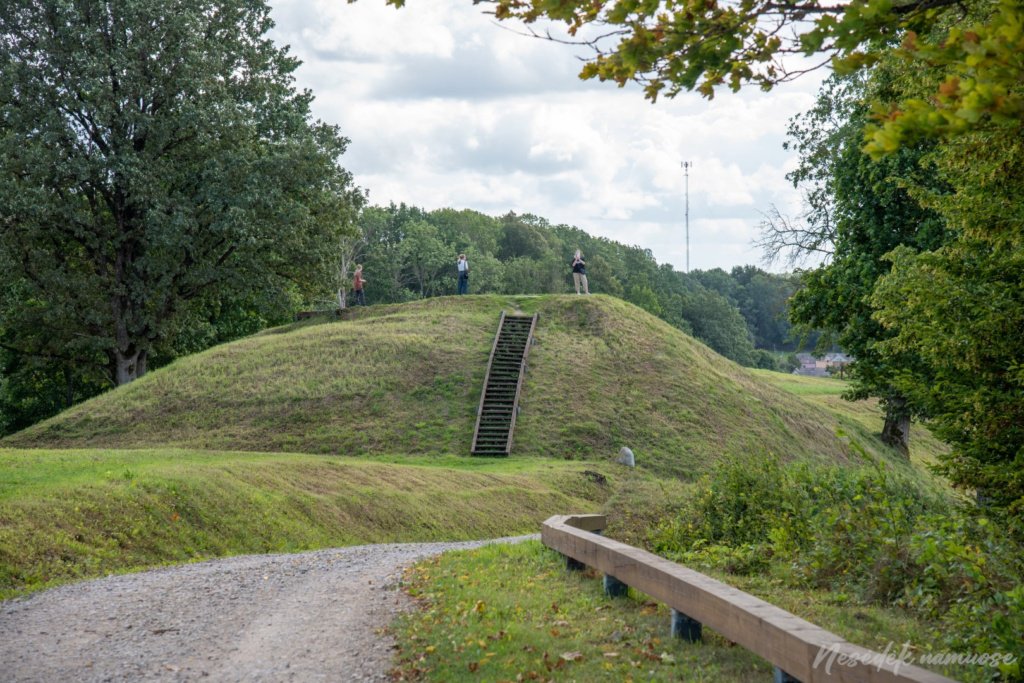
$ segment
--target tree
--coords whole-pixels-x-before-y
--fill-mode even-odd
[[[496,256],[502,260],[508,260],[521,257],[539,259],[543,257],[548,248],[547,243],[541,230],[527,222],[528,216],[518,216],[511,212],[502,218],[501,222],[503,231]]]
[[[361,252],[365,245],[365,238],[360,234],[347,236],[339,242],[335,260],[335,286],[337,302],[340,310],[347,309],[347,298],[348,286],[354,276],[355,268]]]
[[[592,291],[623,298],[625,293],[624,287],[619,279],[615,274],[611,263],[599,253],[595,253],[591,256],[588,252],[584,252],[587,264],[587,272],[589,287]],[[566,267],[567,278],[571,271]]]
[[[721,268],[715,268],[707,271],[693,271],[691,276],[703,286],[708,289],[716,292],[727,299],[735,305],[738,305],[740,284]]]
[[[425,214],[420,208],[391,204],[387,207],[368,206],[362,211],[359,218],[359,228],[366,240],[364,267],[374,301],[391,303],[410,300],[414,295],[405,288],[407,282],[404,262],[402,242],[406,224],[416,220],[424,220]]]
[[[497,254],[499,246],[499,241],[503,235],[500,221],[473,210],[458,210],[448,208],[431,211],[425,219],[437,228],[441,239],[455,248],[460,253],[467,252],[471,245],[481,254]]]
[[[892,152],[905,139],[964,132],[985,121],[1024,119],[1024,96],[1019,87],[1024,66],[1024,0],[977,1],[973,0],[857,0],[835,3],[807,0],[780,3],[773,0],[708,0],[683,3],[658,0],[642,3],[630,0],[488,0],[498,21],[518,20],[530,25],[543,17],[563,25],[570,37],[559,41],[592,47],[593,57],[585,62],[579,77],[613,81],[621,87],[630,81],[642,84],[645,97],[652,100],[695,89],[709,99],[723,85],[735,91],[750,83],[765,90],[830,63],[843,74],[877,63],[886,54],[897,54],[929,64],[945,74],[930,95],[885,105],[879,128],[870,132],[874,152]],[[790,55],[804,55],[817,61],[792,60],[793,69],[784,60]],[[402,6],[406,0],[387,0],[388,4]],[[532,31],[533,35],[552,39],[551,34]]]
[[[740,364],[749,366],[754,364],[755,354],[749,331],[742,316],[736,307],[726,298],[717,292],[698,286],[689,294],[681,298],[682,316],[692,326],[693,336],[702,341],[720,354]]]
[[[489,253],[480,251],[472,244],[459,253],[466,253],[471,269],[471,291],[478,294],[491,293],[500,293],[506,291],[505,280],[505,264]],[[454,268],[450,260],[446,262],[446,266],[451,265],[448,278],[451,283],[449,291],[453,290],[458,286]]]
[[[790,300],[790,318],[806,330],[819,329],[826,331],[818,346],[835,342],[856,358],[850,369],[853,381],[846,397],[853,400],[874,396],[880,399],[885,410],[882,440],[906,452],[910,435],[910,418],[914,413],[923,414],[921,407],[911,403],[895,384],[896,374],[918,362],[910,348],[898,358],[878,354],[877,343],[889,336],[873,316],[875,310],[869,299],[878,278],[889,270],[884,255],[901,244],[916,251],[939,247],[946,239],[943,220],[932,211],[922,208],[906,189],[906,183],[926,184],[919,163],[927,147],[909,146],[876,161],[861,152],[870,84],[864,75],[841,78],[832,76],[823,86],[815,107],[791,123],[790,134],[801,155],[799,166],[789,177],[796,184],[810,179],[815,188],[805,196],[828,207],[812,207],[807,215],[827,217],[833,253],[829,262],[802,275],[802,287]],[[877,70],[872,74],[875,88],[887,78]]]
[[[450,282],[455,260],[455,252],[453,247],[442,242],[435,227],[424,220],[414,220],[407,223],[403,228],[402,258],[419,297],[433,296],[442,293],[450,293],[451,289],[442,284],[446,279]]]
[[[1024,201],[1024,106],[1024,13],[1019,2],[972,5],[970,14],[923,37],[908,31],[901,49],[883,56],[870,76],[875,113],[884,123],[866,125],[867,151],[880,163],[869,165],[865,156],[838,156],[823,176],[835,197],[849,192],[845,203],[852,216],[868,215],[867,229],[836,228],[835,259],[794,301],[794,314],[845,322],[846,343],[864,348],[858,362],[859,388],[878,392],[890,406],[897,399],[906,410],[926,416],[933,431],[953,446],[949,454],[940,457],[941,469],[958,485],[979,492],[979,498],[1007,513],[1013,530],[1024,535],[1024,458],[1022,355],[1020,331],[1024,325]],[[868,123],[866,97],[858,102],[861,113],[841,118]],[[860,136],[850,133],[849,149],[860,145]],[[850,313],[836,316],[841,298]]]
[[[998,245],[970,237],[934,251],[918,254],[903,247],[892,252],[893,270],[881,280],[873,296],[877,318],[890,333],[879,349],[884,356],[898,356],[910,352],[922,357],[918,368],[904,370],[894,378],[894,384],[915,404],[928,411],[932,432],[953,446],[950,454],[940,456],[941,469],[959,486],[976,490],[989,502],[1008,511],[1018,519],[1017,532],[1024,535],[1024,530],[1024,457],[1024,346],[1021,342],[1024,325],[1024,244],[1019,240]]]
[[[663,316],[663,311],[658,299],[653,291],[648,284],[641,282],[630,286],[626,293],[626,300],[643,309],[655,316]]]
[[[305,292],[323,286],[336,242],[348,231],[362,198],[337,162],[348,142],[333,127],[311,121],[309,92],[295,92],[291,75],[298,63],[264,37],[271,24],[268,6],[260,0],[127,0],[114,4],[101,1],[11,0],[0,5],[0,253],[10,266],[1,276],[19,289],[18,296],[4,301],[0,322],[9,351],[44,359],[58,346],[76,365],[104,367],[111,381],[121,385],[145,373],[150,355],[173,335],[176,327],[210,296],[244,298],[246,292],[293,287]]]
[[[739,307],[753,336],[755,348],[777,350],[795,348],[788,319],[789,308],[788,301],[797,288],[797,280],[789,275],[772,275],[752,266],[737,266],[732,269],[731,276],[740,285],[739,300]]]
[[[871,301],[876,308],[875,318],[890,334],[878,352],[887,357],[898,357],[911,349],[921,358],[918,366],[903,369],[896,382],[909,398],[927,409],[933,431],[953,446],[949,453],[940,457],[941,468],[957,486],[977,490],[983,500],[1008,513],[1019,538],[1024,535],[1024,346],[1021,342],[1024,314],[1024,124],[1014,128],[1005,122],[957,136],[955,145],[941,145],[930,157],[930,168],[950,189],[940,194],[923,185],[912,188],[918,199],[946,220],[954,238],[939,248],[917,254],[902,248],[891,253],[892,270],[879,281]]]

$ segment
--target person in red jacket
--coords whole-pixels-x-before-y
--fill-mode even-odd
[[[366,304],[364,292],[364,285],[366,281],[362,276],[363,268],[362,264],[358,264],[355,269],[353,279],[353,288],[356,304],[365,306]]]

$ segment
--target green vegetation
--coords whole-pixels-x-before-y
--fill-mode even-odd
[[[537,532],[541,520],[568,509],[598,510],[612,487],[595,474],[610,478],[607,466],[540,460],[501,461],[460,458],[400,465],[347,458],[303,455],[161,450],[128,451],[90,450],[0,450],[0,599],[77,578],[95,577],[111,572],[246,553],[290,552],[363,543],[471,539]],[[437,515],[438,502],[443,502],[445,515]]]
[[[1018,598],[1006,583],[1018,566],[996,538],[969,528],[984,546],[952,546],[955,532],[975,523],[962,515],[942,526],[937,517],[954,509],[947,488],[913,464],[932,457],[923,450],[906,462],[873,438],[882,421],[875,402],[842,402],[843,383],[741,368],[639,308],[609,296],[438,297],[406,304],[352,309],[343,316],[288,325],[183,359],[4,440],[0,463],[0,595],[11,596],[78,578],[241,553],[284,552],[366,542],[481,538],[535,532],[543,518],[568,511],[605,511],[612,517],[608,535],[690,562],[867,646],[888,638],[943,644],[935,629],[983,622],[979,610],[1001,615],[1001,626],[970,631],[973,644],[1005,646]],[[733,680],[764,676],[767,665],[712,634],[699,648],[669,641],[666,610],[640,597],[608,604],[596,580],[564,574],[559,560],[534,544],[430,561],[409,578],[427,606],[404,624],[402,675],[446,679],[477,669],[497,676],[578,677]],[[478,459],[466,456],[484,366],[501,309],[540,314],[537,344],[532,349],[512,459]],[[608,461],[624,443],[635,449],[641,467],[628,471]],[[891,499],[900,524],[870,523]],[[856,468],[862,454],[852,440],[869,444],[877,468]],[[929,523],[939,534],[930,546],[924,538]],[[979,602],[955,601],[966,589]]]
[[[203,0],[179,0],[173,3],[126,0],[109,12],[96,4],[11,0],[0,5],[0,175],[0,325],[5,351],[65,371],[65,387],[105,380],[119,386],[145,374],[151,358],[180,346],[195,322],[216,318],[226,325],[240,310],[258,316],[318,281],[341,237],[350,232],[364,197],[338,162],[348,143],[335,128],[312,119],[310,94],[295,88],[293,73],[300,63],[266,36],[272,25],[269,6],[261,0],[219,0],[215,11]]]
[[[569,225],[551,225],[542,216],[508,214],[499,218],[468,210],[441,209],[429,212],[416,207],[394,206],[365,208],[358,221],[361,236],[343,255],[344,273],[358,260],[373,277],[365,292],[372,303],[393,303],[456,292],[454,254],[466,253],[471,266],[470,291],[474,293],[517,295],[572,292],[569,264],[576,249],[581,249],[586,262],[591,291],[623,298],[702,341],[721,354],[745,366],[774,367],[774,359],[762,348],[795,349],[786,314],[786,301],[796,288],[796,276],[771,274],[751,266],[735,267],[729,274],[719,269],[681,273],[667,264],[658,264],[648,250],[596,237]],[[342,278],[337,299],[333,296],[324,304],[333,308],[344,298],[347,282]]]
[[[940,469],[957,487],[977,492],[1009,532],[1024,540],[1024,481],[1019,463],[1024,447],[1024,346],[1019,342],[1024,323],[1024,147],[1020,142],[1024,128],[1022,4],[1017,2],[967,3],[964,18],[941,20],[927,35],[905,34],[904,55],[882,52],[873,68],[856,76],[833,76],[824,86],[814,109],[792,121],[789,134],[802,162],[788,178],[805,190],[809,205],[806,226],[769,225],[767,244],[802,254],[825,251],[832,257],[826,264],[802,274],[803,287],[791,300],[791,319],[822,331],[853,354],[851,398],[878,397],[887,411],[883,439],[898,446],[909,433],[911,416],[919,417],[951,448],[938,454]],[[965,49],[972,54],[950,74],[948,58]],[[905,106],[910,111],[895,112],[878,129],[879,112]],[[998,101],[981,105],[987,95]],[[865,134],[873,141],[863,148]]]
[[[894,605],[930,625],[916,646],[957,652],[1006,653],[1017,658],[1003,673],[1019,678],[1024,651],[1024,593],[1018,580],[1024,573],[1024,549],[992,522],[907,471],[892,470],[863,453],[864,466],[826,469],[809,463],[782,464],[776,460],[721,462],[648,539],[657,553],[695,567],[709,567],[733,575],[767,577],[789,587],[827,589],[852,605]]]
[[[358,236],[343,236],[334,251],[335,269],[307,291],[306,306],[332,316],[348,299],[349,273],[360,260],[371,279],[365,294],[374,307],[455,293],[453,254],[468,252],[472,266],[471,292],[514,296],[571,292],[568,261],[575,248],[582,248],[589,262],[591,290],[628,300],[710,346],[715,351],[743,365],[774,368],[780,365],[773,354],[754,347],[794,349],[785,315],[786,299],[796,288],[796,276],[769,274],[752,267],[684,274],[656,262],[650,252],[586,234],[581,230],[563,225],[552,226],[539,217],[508,215],[499,219],[473,211],[435,210],[390,206],[365,208],[358,218]],[[109,387],[98,374],[85,383],[76,371],[68,374],[52,356],[39,356],[13,345],[0,345],[0,435],[18,431]],[[211,304],[193,314],[146,362],[149,369],[162,367],[175,359],[289,320],[299,303],[296,292],[280,293],[266,286],[249,299]],[[51,330],[38,320],[30,333],[49,337]],[[8,320],[13,335],[21,328],[12,318]]]
[[[459,680],[476,675],[488,680],[528,680],[631,681],[732,681],[770,678],[772,669],[757,657],[711,634],[706,644],[692,647],[668,637],[668,611],[655,603],[631,599],[610,600],[604,597],[601,580],[593,573],[566,572],[564,560],[536,541],[508,546],[490,546],[468,553],[451,553],[420,563],[406,574],[407,591],[418,598],[420,609],[403,618],[397,627],[401,645],[398,679]]]
[[[803,161],[790,180],[810,186],[808,226],[780,222],[773,245],[829,254],[831,261],[803,275],[794,319],[833,334],[857,357],[849,396],[882,400],[885,442],[906,445],[910,415],[923,416],[950,448],[911,438],[909,462],[878,441],[878,403],[842,403],[839,384],[752,374],[679,332],[689,332],[741,365],[775,367],[771,354],[754,346],[785,348],[789,329],[778,318],[797,282],[751,269],[681,275],[639,247],[625,247],[536,217],[372,206],[355,216],[364,199],[336,163],[348,141],[310,117],[310,95],[293,89],[294,60],[265,40],[270,10],[262,0],[225,0],[214,13],[201,3],[122,2],[116,12],[90,12],[87,5],[13,0],[0,13],[0,431],[8,433],[112,384],[125,386],[5,439],[0,456],[0,596],[107,572],[244,552],[288,551],[357,542],[490,536],[533,530],[548,513],[603,507],[614,514],[610,534],[719,573],[867,646],[906,639],[925,646],[1017,655],[1001,675],[1019,681],[1023,631],[1024,453],[1024,293],[1024,26],[1021,0],[817,3],[495,2],[496,17],[609,26],[583,76],[643,83],[646,97],[754,83],[766,89],[791,77],[776,59],[787,51],[833,56],[838,68],[863,74],[832,81],[815,108],[791,129]],[[405,622],[402,675],[465,676],[744,680],[765,666],[715,640],[697,649],[663,641],[664,609],[638,600],[607,604],[594,581],[561,575],[557,559],[533,543],[430,561],[410,576],[425,609]],[[498,313],[505,308],[542,314],[516,437],[515,462],[466,459],[482,373]],[[279,328],[192,356],[186,354],[286,318],[298,301],[339,294],[356,259],[366,261],[371,302],[421,302],[347,311],[343,320]],[[583,249],[598,297],[520,296],[566,292],[568,253]],[[453,290],[451,256],[461,250],[471,257],[475,298],[433,298]],[[954,499],[943,483],[916,468],[931,461],[981,504]],[[623,444],[636,450],[642,470],[626,474],[605,462]],[[989,672],[956,671],[970,681]]]
[[[876,161],[861,153],[864,126],[869,116],[868,98],[873,90],[885,89],[891,79],[876,73],[873,83],[863,76],[827,79],[812,110],[791,120],[789,134],[793,145],[800,153],[800,165],[787,176],[795,185],[814,188],[807,193],[811,228],[797,252],[811,251],[808,242],[831,241],[831,262],[803,274],[802,286],[790,301],[790,318],[805,329],[825,330],[819,344],[836,343],[855,358],[851,371],[850,399],[878,396],[887,416],[882,433],[886,442],[905,451],[909,445],[911,415],[920,414],[893,383],[899,369],[919,364],[913,352],[894,359],[881,354],[879,342],[891,336],[873,316],[869,296],[879,278],[890,270],[890,263],[882,257],[899,245],[918,251],[940,247],[948,238],[944,221],[933,211],[921,206],[906,189],[909,182],[941,192],[942,184],[920,167],[921,158],[930,150],[926,145],[907,147]],[[777,244],[787,242],[779,235],[773,236]]]
[[[993,524],[953,502],[940,484],[917,477],[914,469],[894,470],[863,454],[864,464],[836,468],[805,462],[782,463],[773,458],[725,460],[691,486],[667,488],[656,480],[625,477],[605,505],[611,524],[606,535],[645,547],[755,595],[858,644],[879,651],[907,646],[912,659],[944,652],[997,653],[1017,658],[1000,673],[1008,680],[1018,680],[1024,650],[1019,637],[1024,627],[1024,592],[1019,585],[1024,551]],[[402,649],[396,675],[401,679],[452,680],[474,672],[494,680],[682,680],[746,681],[769,676],[769,665],[707,629],[702,645],[688,645],[668,637],[669,609],[632,590],[628,599],[606,599],[598,573],[566,571],[563,558],[533,542],[452,554],[424,561],[407,573],[407,590],[420,605],[397,626]],[[1000,672],[988,666],[928,666],[964,682],[984,683]]]
[[[574,296],[437,298],[398,306],[374,306],[350,311],[345,320],[281,328],[182,359],[113,392],[98,397],[0,442],[15,447],[164,447],[368,455],[460,455],[469,449],[486,361],[501,309],[540,313],[537,345],[531,349],[513,453],[558,458],[590,459],[613,456],[623,444],[632,448],[649,471],[691,479],[721,456],[770,452],[781,457],[844,460],[848,448],[834,436],[839,427],[885,450],[861,425],[778,390],[636,307],[608,296]]]
[[[406,590],[417,599],[419,609],[402,618],[396,628],[401,646],[395,676],[400,680],[458,680],[475,675],[487,680],[672,681],[742,682],[770,680],[773,668],[765,661],[706,628],[702,644],[689,644],[669,636],[670,610],[631,589],[629,597],[612,599],[604,596],[601,576],[592,570],[569,572],[562,557],[535,541],[509,546],[491,546],[475,551],[450,553],[420,563],[405,574]],[[899,610],[853,603],[843,593],[790,588],[777,578],[740,577],[709,570],[710,574],[798,614],[852,642],[883,651],[889,643],[927,643],[933,634]],[[981,683],[991,671],[962,666],[943,671],[961,681]]]
[[[751,370],[752,374],[786,392],[809,399],[816,405],[832,413],[844,430],[862,444],[871,443],[864,440],[865,435],[881,435],[884,425],[884,411],[880,408],[876,399],[848,400],[849,383],[840,379],[811,377],[760,370]],[[926,428],[913,429],[908,452],[910,461],[918,465],[928,466],[936,464],[938,456],[948,453],[950,448]],[[929,470],[920,470],[924,474]]]
[[[1024,322],[1024,7],[1022,0],[867,0],[829,5],[812,0],[781,4],[769,1],[680,3],[609,0],[497,0],[493,9],[497,20],[555,22],[595,50],[579,76],[641,85],[648,100],[695,89],[709,99],[724,85],[734,91],[753,83],[766,91],[805,72],[788,70],[783,55],[798,53],[820,60],[810,70],[831,64],[836,72],[815,108],[795,122],[792,131],[803,162],[788,178],[803,188],[811,206],[795,220],[773,214],[767,244],[825,258],[825,265],[803,273],[804,291],[795,298],[796,320],[834,333],[854,354],[852,397],[880,397],[887,413],[884,441],[905,448],[911,416],[925,417],[951,450],[940,458],[942,471],[957,486],[978,491],[1016,537],[1024,539],[1024,482],[1019,461],[1024,450],[1024,346],[1018,342]],[[663,316],[649,283],[636,282],[626,290],[627,299]],[[679,294],[672,311],[685,320],[687,312],[707,309]],[[731,344],[718,349],[747,364],[745,351]],[[732,329],[727,314],[712,317],[717,325]]]

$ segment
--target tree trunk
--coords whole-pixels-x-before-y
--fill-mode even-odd
[[[905,456],[909,458],[910,418],[910,414],[906,405],[906,400],[901,397],[890,399],[886,402],[886,410],[885,419],[881,436],[883,442],[895,448]]]
[[[342,310],[346,309],[347,303],[347,294],[346,289],[342,287],[337,290],[337,299],[339,304],[339,308]]]
[[[74,378],[70,367],[64,366],[63,371],[65,382],[65,403],[64,408],[70,408],[74,402]]]
[[[147,355],[146,351],[138,350],[131,353],[124,352],[120,349],[114,349],[112,353],[113,373],[115,385],[120,386],[128,383],[144,375],[146,371],[146,365]]]

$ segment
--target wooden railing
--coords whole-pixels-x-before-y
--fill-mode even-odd
[[[688,640],[699,640],[704,625],[769,661],[775,666],[775,681],[811,683],[834,681],[854,683],[948,683],[953,680],[902,661],[898,652],[878,653],[852,644],[836,635],[762,600],[714,579],[650,553],[599,535],[607,524],[603,515],[552,516],[543,524],[541,536],[544,544],[565,556],[570,568],[592,567],[605,574],[605,590],[610,595],[621,595],[630,586],[672,607],[672,634]]]

